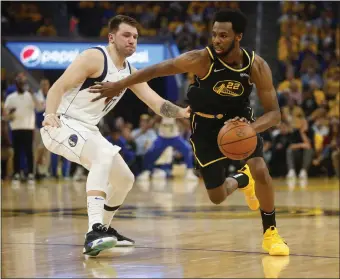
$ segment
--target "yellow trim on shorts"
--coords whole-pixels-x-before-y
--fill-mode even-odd
[[[201,167],[205,167],[212,164],[216,162],[224,159],[228,159],[227,157],[223,157],[207,162],[209,163],[203,164],[202,163],[198,158],[196,154],[196,149],[193,141],[190,138],[190,141],[192,145],[194,153],[194,155],[197,161],[200,165]]]
[[[194,113],[193,115],[191,124],[192,132],[193,134],[194,128],[194,123],[195,115],[197,114]]]

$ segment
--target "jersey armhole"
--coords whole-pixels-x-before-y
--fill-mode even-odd
[[[255,53],[253,50],[252,53],[249,69],[249,76],[251,73],[252,67],[255,60]]]
[[[92,47],[92,49],[97,49],[101,51],[104,56],[104,68],[102,73],[99,77],[95,78],[90,78],[90,77],[85,80],[79,90],[80,91],[89,87],[95,84],[95,82],[102,82],[105,78],[107,74],[108,67],[108,63],[106,54],[105,54],[104,50],[99,47]]]
[[[215,59],[211,50],[209,46],[206,47],[206,48],[209,54],[209,56],[212,62],[216,61],[215,60]]]
[[[126,61],[128,65],[130,74],[132,74],[132,71],[130,63],[126,60]]]
[[[207,50],[210,58],[211,64],[210,64],[208,72],[201,78],[197,76],[198,79],[200,80],[204,80],[208,78],[208,76],[210,76],[212,70],[215,62],[215,59],[211,50],[208,45],[205,49]]]

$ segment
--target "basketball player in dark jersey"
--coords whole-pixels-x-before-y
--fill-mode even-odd
[[[262,154],[263,144],[262,139],[259,134],[280,122],[281,116],[276,94],[272,81],[272,73],[266,61],[249,49],[240,47],[240,42],[245,31],[247,20],[244,14],[238,10],[227,10],[217,11],[213,20],[212,39],[212,45],[202,50],[195,50],[187,52],[177,57],[143,69],[138,71],[126,78],[114,83],[109,82],[96,84],[89,91],[93,93],[101,93],[93,100],[118,95],[121,90],[135,84],[148,81],[154,78],[190,72],[195,74],[196,82],[189,87],[188,96],[190,106],[192,111],[191,116],[192,132],[191,143],[210,199],[213,203],[218,204],[225,200],[235,189],[244,190],[249,207],[253,210],[259,202],[264,232],[262,246],[270,255],[289,255],[289,248],[280,236],[276,227],[273,183]],[[227,121],[234,121],[236,118],[250,123],[258,135],[258,145],[255,151],[246,161],[246,166],[237,174],[231,177],[225,178],[225,158],[217,146],[217,136],[219,131]],[[264,109],[264,114],[255,121],[253,111],[249,105],[249,96],[253,88],[254,83],[256,87],[258,96]],[[164,110],[163,114],[171,116],[178,109],[170,104]],[[256,197],[254,193],[254,186],[251,182],[253,176],[255,181]],[[247,169],[248,164],[251,174]]]

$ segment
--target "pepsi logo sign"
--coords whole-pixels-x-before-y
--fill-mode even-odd
[[[29,45],[25,47],[24,47],[21,52],[20,55],[20,59],[22,63],[26,66],[35,66],[39,64],[40,62],[41,56],[41,52],[39,48],[33,45]]]

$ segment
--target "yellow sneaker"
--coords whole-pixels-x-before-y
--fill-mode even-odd
[[[240,170],[237,171],[240,173],[242,173],[248,176],[249,180],[249,182],[247,186],[243,188],[239,188],[239,190],[243,192],[245,196],[245,198],[249,208],[252,210],[257,210],[259,207],[259,202],[256,196],[255,191],[255,183],[254,179],[253,179],[249,169],[249,167],[247,164]]]
[[[277,229],[273,226],[271,226],[271,227],[267,229],[263,236],[262,248],[270,254],[270,255],[275,256],[280,255],[285,256],[289,255],[289,248],[285,242],[278,233]]]
[[[268,278],[279,278],[280,273],[289,265],[290,257],[273,257],[268,255],[263,258],[262,259],[263,271],[265,276],[263,277]]]

